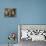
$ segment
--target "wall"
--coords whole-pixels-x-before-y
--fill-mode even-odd
[[[6,43],[7,45],[8,41],[7,37],[9,33],[10,32],[16,32],[17,33],[18,32],[17,28],[17,24],[46,24],[46,0],[0,0],[0,9],[2,9],[0,12],[0,44],[3,44],[1,43],[5,44]],[[10,18],[6,17],[4,17],[3,10],[3,9],[7,7],[15,7],[16,9],[16,13],[17,13],[16,17],[11,18],[10,16]],[[17,43],[17,40],[16,41]]]
[[[25,0],[27,1],[22,1],[22,9],[21,20],[21,24],[46,24],[46,0],[27,0],[29,1]]]

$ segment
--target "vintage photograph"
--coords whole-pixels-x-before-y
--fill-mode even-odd
[[[5,16],[12,17],[16,16],[16,8],[5,8],[4,13]]]

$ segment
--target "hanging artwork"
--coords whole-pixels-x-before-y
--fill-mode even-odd
[[[28,40],[37,41],[46,41],[46,25],[28,25],[24,24],[26,25],[19,25],[18,28],[20,32],[20,40],[24,40],[24,39]],[[19,29],[20,28],[22,29]],[[19,33],[19,32],[18,31],[18,33]]]
[[[16,9],[14,8],[5,8],[4,13],[4,15],[10,17],[14,17],[16,14]]]

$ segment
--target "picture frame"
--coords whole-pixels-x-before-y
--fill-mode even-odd
[[[15,17],[16,15],[16,8],[5,8],[4,11],[4,16],[7,17]]]

